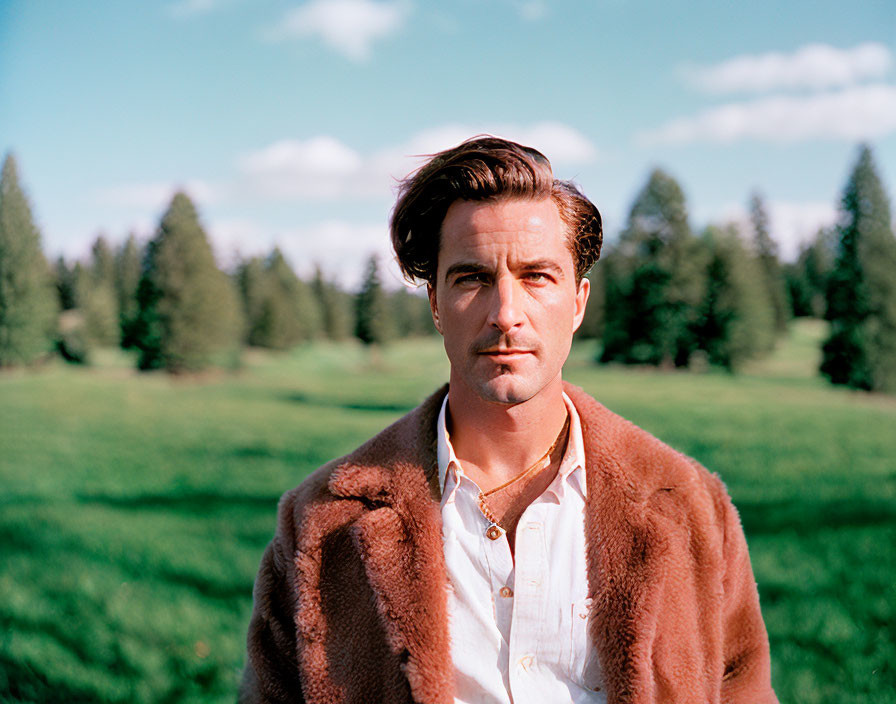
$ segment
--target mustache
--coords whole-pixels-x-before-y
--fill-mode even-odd
[[[473,342],[472,351],[477,354],[491,352],[498,350],[509,349],[536,351],[540,349],[541,345],[538,339],[526,335],[510,337],[498,331],[494,332]]]

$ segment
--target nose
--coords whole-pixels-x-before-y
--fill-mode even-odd
[[[508,332],[522,325],[521,291],[512,276],[499,277],[492,289],[492,299],[490,303],[491,307],[488,320],[489,324],[504,333]]]

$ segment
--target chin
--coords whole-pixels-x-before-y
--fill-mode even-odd
[[[531,399],[537,392],[528,384],[501,376],[479,385],[479,394],[484,400],[505,405],[513,405],[525,402]]]

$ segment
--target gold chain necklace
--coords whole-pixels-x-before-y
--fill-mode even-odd
[[[542,469],[546,466],[544,460],[548,460],[562,440],[566,435],[570,421],[568,413],[560,432],[545,454],[540,457],[536,462],[524,471],[498,487],[493,488],[486,492],[480,492],[478,498],[478,507],[485,518],[494,526],[500,527],[499,522],[487,505],[486,498],[491,495],[508,487],[513,484],[518,482],[537,469]]]

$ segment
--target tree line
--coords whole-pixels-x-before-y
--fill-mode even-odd
[[[626,224],[615,244],[607,247],[591,279],[602,300],[591,312],[583,334],[601,339],[599,361],[681,368],[702,362],[734,371],[746,361],[769,353],[795,313],[789,287],[803,285],[801,259],[791,265],[782,264],[770,231],[766,204],[759,193],[751,195],[747,230],[735,224],[711,224],[698,234],[691,229],[684,192],[673,176],[656,168],[634,200]],[[822,290],[826,271],[813,283]]]
[[[691,228],[684,191],[672,175],[655,169],[633,201],[625,226],[591,273],[592,295],[579,336],[600,340],[598,361],[675,368],[717,366],[734,372],[748,360],[768,355],[794,316],[824,317],[830,324],[819,371],[833,383],[868,390],[896,391],[896,244],[887,196],[868,146],[862,146],[843,191],[838,223],[802,245],[796,261],[783,264],[770,229],[766,204],[758,192],[750,196],[748,228],[731,223],[710,225],[697,233]],[[235,365],[244,345],[283,351],[314,339],[344,340],[354,336],[367,346],[434,332],[425,296],[403,289],[390,293],[382,288],[377,258],[370,257],[361,289],[350,293],[317,268],[309,281],[298,277],[278,248],[263,257],[244,258],[229,274],[218,268],[197,210],[186,194],[177,192],[145,247],[132,236],[115,249],[100,235],[93,244],[89,261],[70,264],[60,257],[53,268],[47,265],[29,203],[20,186],[14,156],[6,156],[0,182],[0,367],[33,363],[55,350],[69,361],[86,362],[93,347],[115,345],[136,350],[138,368],[193,372],[211,365]]]
[[[618,240],[608,247],[591,273],[592,295],[580,335],[600,339],[599,361],[676,368],[712,365],[735,371],[747,361],[769,354],[793,317],[818,317],[829,321],[829,334],[822,344],[820,373],[834,383],[865,390],[896,391],[896,243],[889,201],[868,146],[862,146],[843,191],[837,225],[819,230],[812,241],[802,244],[795,262],[782,263],[769,229],[768,209],[759,193],[750,198],[748,228],[730,224],[711,224],[696,234],[690,226],[684,193],[674,178],[660,169],[654,170],[634,201]]]
[[[245,258],[228,274],[219,268],[195,206],[185,193],[175,193],[151,240],[143,247],[132,233],[117,249],[101,234],[94,240],[88,260],[69,263],[61,256],[48,267],[27,199],[19,185],[15,158],[5,158],[0,189],[0,366],[29,365],[57,352],[69,362],[88,363],[93,349],[117,345],[136,351],[136,364],[141,370],[163,369],[175,373],[200,371],[210,366],[235,367],[245,345],[283,351],[316,339],[343,340],[355,336],[364,344],[381,344],[407,337],[434,334],[426,298],[403,289],[391,293],[382,287],[378,259],[370,257],[360,291],[349,292],[317,268],[309,281],[298,277],[277,247],[266,256]]]

